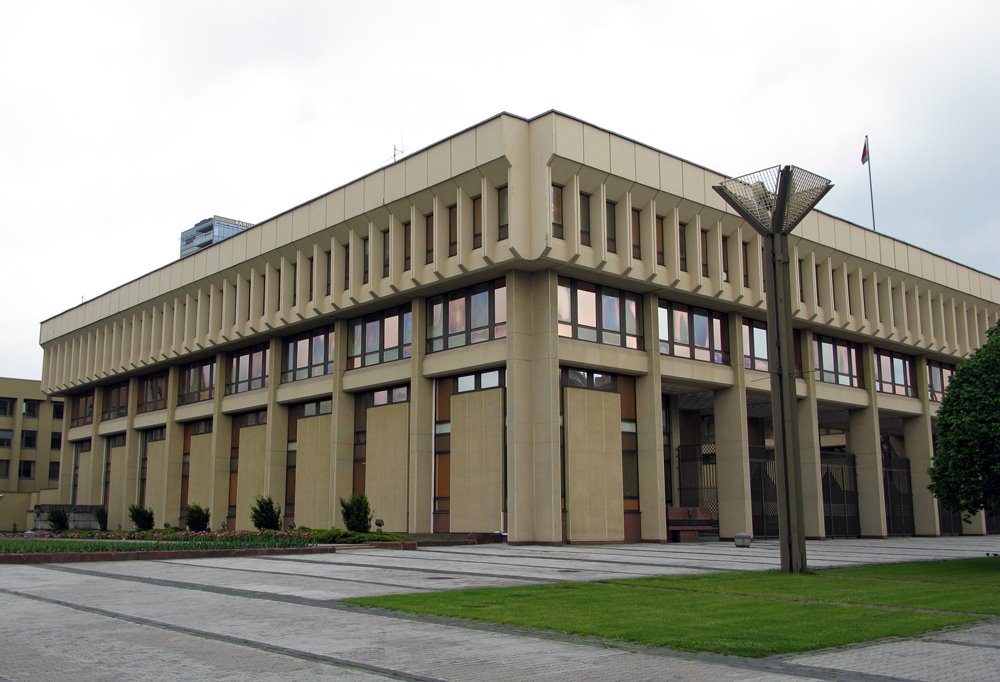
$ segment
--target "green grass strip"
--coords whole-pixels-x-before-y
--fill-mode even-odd
[[[730,573],[607,581],[385,596],[351,599],[348,603],[519,626],[683,650],[756,657],[800,652],[886,638],[914,636],[938,628],[971,623],[997,611],[1000,588],[1000,560],[977,560],[900,565],[885,565],[793,575],[776,572]]]

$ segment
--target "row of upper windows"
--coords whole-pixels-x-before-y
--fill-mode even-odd
[[[22,416],[28,418],[37,418],[40,416],[41,406],[44,401],[33,399],[23,399],[21,411]],[[11,417],[16,415],[17,411],[17,398],[9,397],[0,397],[0,417]],[[63,419],[63,402],[53,402],[53,419]]]
[[[17,467],[18,475],[17,477],[22,480],[33,480],[35,476],[36,462],[32,460],[20,460]],[[10,459],[0,459],[0,479],[6,479],[10,478]],[[48,472],[48,480],[58,480],[59,476],[59,461],[53,461],[49,463]]]
[[[24,449],[38,449],[38,432],[35,430],[26,430],[20,431],[20,447]],[[14,440],[14,431],[7,429],[0,429],[0,448],[9,448],[13,446]],[[61,432],[54,432],[50,434],[50,450],[59,450],[61,446],[62,438]]]

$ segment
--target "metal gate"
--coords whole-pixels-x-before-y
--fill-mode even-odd
[[[750,481],[753,533],[755,538],[771,538],[778,537],[778,497],[775,482],[776,474],[774,449],[763,446],[750,445],[749,450]]]
[[[860,528],[855,458],[853,454],[830,451],[821,451],[821,470],[825,531],[826,537],[859,537]]]
[[[987,534],[996,534],[1000,533],[1000,513],[995,513],[985,512],[985,522]]]
[[[716,471],[716,447],[714,443],[678,445],[677,452],[679,507],[704,507],[711,510],[716,527],[718,526],[719,510]]]
[[[891,448],[884,446],[882,455],[883,469],[883,482],[885,501],[885,510],[887,534],[891,536],[911,536],[915,533],[909,459],[898,455]]]
[[[960,512],[947,510],[939,503],[939,518],[940,532],[942,536],[957,536],[962,534],[962,527],[963,525]]]

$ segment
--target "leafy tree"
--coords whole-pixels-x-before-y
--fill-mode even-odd
[[[49,510],[47,517],[48,523],[53,531],[64,531],[69,529],[69,515],[67,509],[60,507],[56,507]]]
[[[259,530],[280,530],[281,526],[280,509],[270,496],[259,495],[254,499],[254,504],[251,510],[251,520],[255,528]]]
[[[204,532],[209,529],[210,517],[210,510],[203,507],[197,504],[190,504],[182,507],[182,517],[188,530],[194,532]]]
[[[360,533],[370,532],[372,515],[369,502],[365,494],[352,496],[348,499],[340,498],[343,519],[347,530]]]
[[[945,509],[961,512],[966,518],[982,509],[993,512],[1000,512],[1000,324],[987,331],[987,342],[957,368],[945,393],[938,413],[935,460],[930,470],[931,483],[929,487]]]
[[[152,509],[143,507],[135,504],[130,504],[128,508],[128,515],[138,531],[147,531],[152,529],[154,525],[154,513]]]

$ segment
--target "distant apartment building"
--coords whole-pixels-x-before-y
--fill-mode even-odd
[[[61,399],[52,399],[42,392],[39,381],[8,378],[0,378],[0,494],[0,531],[23,530],[31,527],[26,521],[27,515],[37,501],[39,491],[57,489],[60,473],[60,455],[63,433],[63,403]]]
[[[183,258],[250,228],[253,224],[218,216],[214,216],[199,222],[193,227],[181,233],[180,257]]]
[[[662,542],[681,537],[693,521],[727,539],[745,531],[764,538],[778,533],[761,237],[712,190],[725,176],[562,113],[549,112],[529,120],[504,113],[42,322],[43,390],[67,401],[60,481],[61,501],[108,505],[110,525],[126,524],[128,503],[152,507],[158,523],[178,524],[182,506],[194,502],[210,508],[213,527],[249,528],[253,497],[267,493],[282,507],[285,523],[321,527],[342,524],[337,499],[364,492],[387,531],[506,533],[511,542]],[[816,538],[986,532],[996,526],[982,513],[965,526],[941,509],[927,488],[936,412],[954,367],[981,345],[1000,317],[1000,279],[814,209],[803,220],[792,239],[796,380],[806,535]]]

